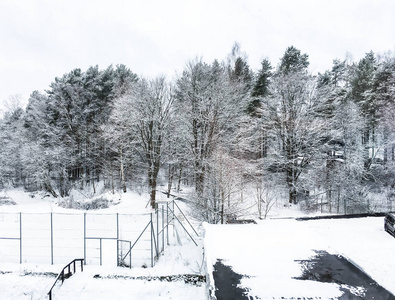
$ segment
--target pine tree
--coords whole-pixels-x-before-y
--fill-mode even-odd
[[[375,73],[377,69],[377,62],[373,52],[368,52],[359,62],[356,66],[351,83],[352,89],[351,93],[354,100],[360,107],[363,115],[366,121],[366,127],[364,130],[363,143],[369,147],[373,147],[376,142],[375,131],[377,123],[376,113],[378,112],[378,103],[372,93]]]
[[[258,71],[252,91],[251,96],[252,96],[252,100],[249,104],[247,108],[247,113],[252,116],[258,116],[259,114],[258,110],[260,109],[261,105],[261,98],[269,95],[269,90],[270,80],[273,74],[272,71],[272,67],[270,63],[266,58],[261,63],[261,69]]]
[[[278,68],[278,71],[285,75],[300,72],[306,71],[309,65],[308,56],[307,54],[301,54],[300,50],[297,49],[293,46],[289,46],[286,50],[283,56],[280,61],[280,64]]]

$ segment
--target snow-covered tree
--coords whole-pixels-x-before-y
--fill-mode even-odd
[[[23,152],[22,151],[22,146],[25,141],[23,127],[23,116],[24,112],[22,108],[17,105],[9,108],[6,112],[0,126],[1,154],[0,157],[0,180],[4,185],[8,185],[16,187],[22,185],[26,178],[25,170],[22,159]]]
[[[142,158],[147,165],[147,169],[148,183],[150,191],[150,202],[152,207],[155,208],[156,202],[156,194],[158,173],[163,163],[164,163],[162,158],[164,145],[167,143],[168,132],[173,118],[173,106],[174,98],[169,85],[163,76],[150,81],[141,80],[130,96],[134,99],[133,107],[134,115],[137,119],[135,124],[142,152]]]
[[[186,129],[185,138],[188,154],[192,158],[196,197],[202,210],[207,212],[213,209],[214,182],[209,179],[215,167],[212,159],[220,149],[225,149],[232,155],[239,155],[240,153],[237,143],[237,131],[247,105],[247,99],[249,95],[249,90],[247,86],[251,82],[243,76],[248,73],[247,64],[237,59],[233,60],[241,66],[244,71],[236,71],[237,65],[231,65],[214,61],[211,65],[199,60],[189,62],[182,75],[177,81],[176,95],[177,99],[177,109],[184,124],[180,126]]]
[[[105,145],[105,156],[104,167],[103,169],[105,178],[107,178],[106,185],[110,185],[114,194],[114,192],[118,176],[123,193],[127,191],[127,174],[132,174],[134,166],[133,162],[136,148],[137,138],[137,134],[135,128],[135,118],[131,114],[131,108],[134,104],[132,98],[127,96],[127,91],[122,96],[114,100],[113,108],[107,123],[102,125]]]
[[[307,69],[308,63],[306,54],[301,55],[299,50],[297,50],[293,47],[289,47],[282,58],[269,90],[269,96],[263,99],[264,123],[272,142],[269,150],[270,154],[267,160],[267,169],[273,172],[284,172],[286,185],[287,185],[290,203],[297,203],[298,189],[303,189],[298,186],[302,174],[306,172],[308,168],[320,153],[320,148],[322,145],[322,137],[326,121],[316,115],[321,108],[320,103],[317,99],[316,94],[316,83],[313,77],[307,73]]]
[[[106,128],[106,135],[110,148],[117,149],[123,189],[126,190],[124,174],[125,170],[125,153],[129,153],[129,155],[137,154],[146,167],[146,168],[151,207],[155,208],[156,202],[156,195],[158,174],[164,162],[164,149],[167,144],[170,135],[169,130],[173,120],[173,102],[174,98],[170,86],[167,82],[164,77],[158,77],[153,80],[142,79],[132,84],[127,92],[115,101],[114,108],[110,117],[110,126]]]

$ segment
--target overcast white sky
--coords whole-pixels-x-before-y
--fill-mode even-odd
[[[54,79],[78,67],[84,70],[97,63],[102,70],[110,65],[124,64],[137,74],[151,77],[164,73],[170,78],[182,70],[186,62],[198,56],[209,62],[216,58],[220,60],[225,59],[235,41],[240,43],[242,51],[247,53],[250,66],[255,71],[259,69],[261,60],[267,58],[276,65],[287,47],[292,45],[309,55],[312,73],[322,72],[331,67],[333,59],[346,57],[348,51],[356,62],[371,50],[377,53],[395,50],[395,0],[270,0],[116,0],[0,0],[0,103],[15,94],[21,94],[25,102],[33,90],[44,91]]]

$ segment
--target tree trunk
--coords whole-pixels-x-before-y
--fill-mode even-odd
[[[296,196],[296,192],[294,188],[292,187],[290,187],[289,192],[289,203],[292,204],[296,204],[297,202]]]
[[[169,163],[168,174],[168,187],[167,198],[171,197],[170,196],[172,185],[174,174],[174,168],[175,170],[174,166],[172,167]]]
[[[125,193],[127,192],[125,179],[124,172],[123,155],[123,151],[124,150],[120,149],[120,161],[121,165],[120,166],[121,180],[123,192]]]
[[[204,176],[203,172],[197,172],[196,177],[196,191],[198,196],[201,197],[203,196],[204,188]]]
[[[224,208],[225,198],[224,193],[222,188],[221,191],[221,224],[224,224]]]
[[[153,209],[157,208],[156,207],[156,188],[153,186],[156,186],[156,181],[155,179],[152,187],[151,185],[150,200],[150,204]]]
[[[178,183],[177,188],[177,192],[181,191],[180,190],[181,182],[182,178],[182,174],[183,166],[181,163],[179,169]]]
[[[150,203],[152,208],[155,209],[156,205],[156,195],[157,183],[157,179],[160,167],[160,163],[159,159],[155,160],[151,160],[150,163],[148,170],[148,180],[150,191]]]
[[[289,203],[292,204],[296,204],[297,202],[297,195],[295,185],[295,179],[293,165],[290,168],[288,165],[287,172],[287,179],[286,177],[288,187],[289,195]]]
[[[54,190],[49,182],[47,183],[46,181],[43,185],[45,190],[51,194],[54,198],[57,198],[58,196]]]
[[[92,180],[93,193],[96,194],[95,180],[93,177]]]
[[[224,224],[224,211],[225,197],[225,193],[224,189],[225,183],[223,181],[222,171],[221,169],[219,176],[219,185],[221,200],[221,213],[220,211],[221,219],[221,224]],[[221,163],[223,161],[220,161],[220,165]]]
[[[112,166],[112,161],[111,163],[111,167],[110,165],[111,171],[111,183],[112,193],[115,194],[114,183],[114,172]]]

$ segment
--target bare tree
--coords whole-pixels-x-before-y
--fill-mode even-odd
[[[325,127],[325,120],[318,118],[316,112],[318,108],[315,96],[315,83],[312,77],[302,71],[301,73],[281,74],[274,78],[271,88],[271,93],[270,97],[265,98],[263,102],[265,112],[263,118],[264,118],[268,133],[272,140],[269,151],[271,151],[268,161],[268,168],[274,171],[278,171],[285,172],[285,179],[289,192],[289,203],[297,203],[298,181],[303,172],[305,171],[320,152],[320,148],[322,144],[321,136]]]
[[[216,188],[207,188],[215,184],[210,177],[216,167],[213,163],[213,158],[217,152],[226,148],[228,153],[236,153],[235,139],[239,121],[243,115],[243,110],[246,106],[247,89],[243,71],[237,75],[230,71],[226,64],[215,61],[210,65],[199,60],[189,62],[182,76],[178,79],[176,93],[178,110],[183,123],[180,128],[185,129],[185,139],[189,157],[191,157],[194,171],[195,191],[201,207],[208,212],[218,210]],[[243,70],[248,67],[243,63]],[[240,75],[241,79],[236,77]]]
[[[144,79],[134,86],[129,96],[133,99],[132,112],[133,112],[134,124],[139,140],[140,155],[147,166],[148,183],[150,191],[150,203],[154,209],[156,202],[156,198],[157,180],[159,171],[163,162],[162,160],[164,144],[166,143],[167,133],[173,117],[173,104],[174,98],[169,85],[166,81],[164,77],[159,77],[150,81]]]
[[[268,183],[263,181],[262,176],[256,176],[253,181],[253,183],[255,190],[255,197],[259,219],[266,219],[268,214],[276,203],[277,199],[275,191],[277,190]]]

